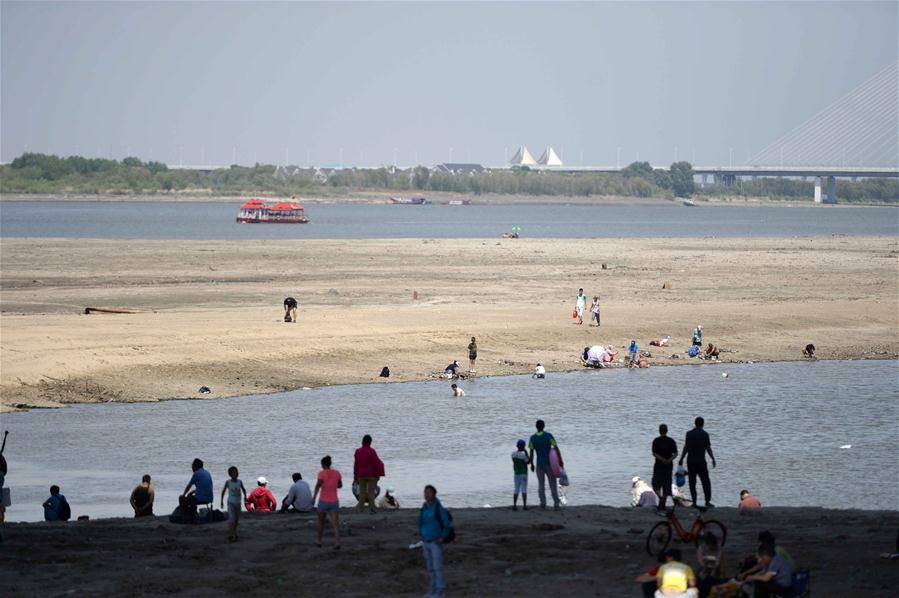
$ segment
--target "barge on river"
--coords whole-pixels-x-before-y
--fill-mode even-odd
[[[282,201],[269,206],[259,199],[254,198],[240,206],[237,218],[237,223],[280,223],[303,224],[310,222],[305,216],[303,206],[295,202],[296,197],[292,197],[290,201]]]

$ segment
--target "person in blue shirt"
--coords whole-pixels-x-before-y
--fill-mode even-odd
[[[70,509],[65,509],[62,507],[68,503],[65,496],[60,493],[60,488],[56,485],[52,485],[50,489],[51,496],[43,503],[45,521],[67,521],[70,517]]]
[[[546,500],[545,485],[548,479],[555,510],[560,510],[560,500],[558,495],[557,480],[553,475],[550,465],[549,454],[551,449],[555,448],[558,453],[560,469],[565,467],[555,439],[551,433],[544,431],[545,425],[544,420],[537,420],[535,425],[537,432],[530,437],[529,447],[530,453],[531,471],[536,471],[538,482],[538,493],[541,509],[546,509]]]
[[[424,502],[421,507],[418,518],[418,527],[422,540],[423,551],[426,565],[430,578],[430,584],[429,597],[443,597],[445,589],[443,570],[442,544],[449,535],[452,527],[452,523],[447,512],[440,502],[436,497],[437,491],[435,487],[429,484],[424,489]]]
[[[637,366],[637,359],[638,345],[635,340],[631,340],[629,347],[630,359],[629,366]]]
[[[183,496],[188,497],[192,495],[197,505],[208,504],[213,503],[214,499],[213,481],[210,472],[204,468],[204,462],[197,457],[192,464],[193,474],[183,492]],[[190,491],[191,487],[196,489],[192,492]]]

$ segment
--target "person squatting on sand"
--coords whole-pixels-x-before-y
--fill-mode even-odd
[[[761,502],[748,491],[744,489],[740,493],[740,501],[737,507],[741,510],[748,509],[750,510],[755,509],[759,509],[762,507]]]
[[[307,513],[313,510],[312,492],[307,482],[302,479],[302,475],[298,472],[292,474],[293,483],[282,502],[281,512],[292,512]]]
[[[359,484],[359,492],[357,508],[359,512],[363,511],[367,501],[371,513],[376,513],[375,497],[378,480],[385,475],[384,465],[377,453],[371,446],[372,437],[366,433],[362,440],[362,446],[355,451],[354,458],[354,482]]]
[[[317,480],[313,496],[313,503],[318,497],[317,516],[317,532],[315,546],[322,547],[322,537],[326,516],[330,517],[331,522],[335,537],[334,549],[340,549],[339,514],[339,503],[337,490],[343,486],[340,472],[331,468],[332,461],[330,456],[324,456],[321,461],[322,470],[318,473]]]
[[[291,297],[284,298],[283,304],[285,313],[284,318],[284,322],[297,322],[297,315],[296,317],[298,303],[295,298]]]
[[[227,505],[229,530],[228,541],[233,542],[237,541],[237,529],[239,516],[241,509],[241,494],[243,497],[243,501],[247,501],[247,494],[242,481],[238,478],[239,472],[237,466],[230,466],[227,471],[229,476],[222,488],[220,499],[220,506],[224,508],[224,498],[227,491],[228,501]]]
[[[418,529],[421,536],[423,552],[427,570],[430,578],[430,587],[428,596],[437,598],[444,596],[445,586],[443,568],[443,562],[442,545],[449,536],[452,529],[452,523],[446,510],[437,498],[437,489],[430,484],[425,486],[423,493],[424,499],[418,517]]]
[[[531,465],[531,460],[528,454],[525,450],[526,444],[523,439],[519,439],[516,444],[516,448],[511,455],[513,467],[513,510],[517,510],[517,505],[519,494],[521,495],[523,509],[528,511],[527,501],[528,466]]]
[[[658,496],[648,484],[638,476],[632,477],[631,500],[631,507],[652,507],[657,508],[658,502]]]
[[[254,489],[245,500],[245,507],[247,511],[266,512],[276,512],[277,502],[273,494],[267,487],[268,481],[264,476],[260,476],[257,480],[257,488]]]
[[[564,467],[562,456],[555,439],[551,433],[544,431],[545,425],[544,420],[537,420],[535,425],[537,432],[530,437],[529,446],[530,451],[529,458],[531,465],[531,471],[535,471],[538,479],[538,493],[541,509],[546,509],[546,499],[545,486],[548,482],[556,511],[560,509],[560,500],[558,495],[557,480],[552,471],[549,457],[550,449],[555,448],[558,453],[560,467]],[[533,459],[536,452],[536,461]]]
[[[544,379],[546,375],[546,371],[544,366],[539,363],[536,364],[535,370],[532,376],[534,378],[540,379]]]
[[[60,487],[53,484],[50,488],[50,497],[42,504],[44,511],[44,517],[45,521],[68,521],[71,516],[71,509],[65,496],[60,493]]]
[[[706,452],[712,459],[712,468],[716,467],[716,461],[711,446],[709,434],[704,430],[704,418],[698,416],[695,420],[695,427],[686,434],[684,447],[679,460],[679,464],[683,464],[685,456],[687,460],[687,467],[691,499],[694,506],[698,506],[696,498],[696,478],[699,477],[701,481],[705,500],[705,508],[711,508],[715,506],[711,503],[712,492],[707,463],[705,459]]]
[[[133,490],[130,497],[130,503],[136,517],[153,516],[153,505],[155,498],[155,491],[151,486],[151,476],[147,474],[142,477],[142,482],[136,487]]]
[[[381,497],[378,502],[378,508],[385,510],[397,510],[400,508],[400,504],[395,495],[395,488],[391,486],[386,489],[384,496]]]

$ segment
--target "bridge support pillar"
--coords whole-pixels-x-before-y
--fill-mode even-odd
[[[814,198],[814,203],[822,203],[822,177],[815,177]]]
[[[830,175],[827,179],[827,186],[826,203],[833,204],[837,202],[836,192],[835,177]]]

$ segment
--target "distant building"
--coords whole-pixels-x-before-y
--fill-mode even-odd
[[[435,166],[432,171],[436,172],[450,174],[466,174],[470,175],[483,173],[487,170],[480,164],[466,163],[443,163]]]
[[[555,152],[551,146],[547,146],[544,152],[537,162],[539,165],[546,166],[564,166],[562,161]]]
[[[533,166],[537,165],[537,161],[533,157],[525,146],[522,145],[510,161],[510,166]]]

